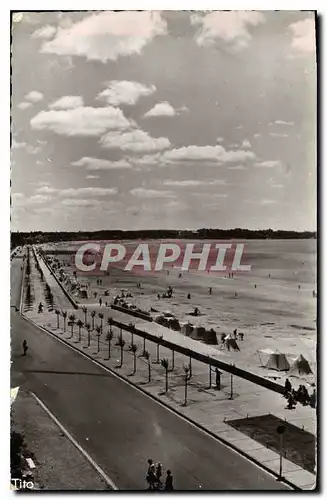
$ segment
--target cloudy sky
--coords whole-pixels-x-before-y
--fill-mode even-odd
[[[316,226],[315,200],[316,196],[316,83],[314,14],[308,12],[274,11],[188,12],[56,12],[15,14],[12,26],[12,230],[76,230],[109,229],[232,227],[314,230]]]

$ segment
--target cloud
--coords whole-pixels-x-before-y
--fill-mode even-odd
[[[244,170],[247,168],[244,165],[240,164],[238,165],[233,165],[228,167],[229,170]]]
[[[265,161],[256,163],[255,164],[256,167],[269,168],[281,167],[282,165],[280,160],[269,160]]]
[[[87,174],[86,179],[99,179],[100,176],[96,175],[88,175]]]
[[[216,141],[220,144],[224,142],[224,138],[220,137],[217,137]]]
[[[270,131],[269,136],[274,137],[281,137],[286,138],[290,136],[286,133],[281,133],[271,132]]]
[[[33,103],[39,102],[39,101],[43,100],[43,96],[44,97],[42,93],[37,91],[32,91],[25,95],[25,100],[29,101]]]
[[[115,61],[119,56],[128,56],[134,54],[140,54],[143,48],[152,41],[155,36],[167,34],[167,23],[161,16],[160,12],[152,11],[143,11],[139,12],[131,11],[123,11],[119,12],[105,11],[88,16],[69,27],[65,28],[59,28],[54,39],[43,44],[41,51],[47,53],[53,53],[59,55],[70,55],[83,56],[90,60],[98,60],[105,63],[109,60]]]
[[[40,152],[42,148],[40,146],[36,146],[28,145],[26,148],[26,152],[29,154],[36,154]]]
[[[108,196],[117,194],[118,191],[116,187],[112,188],[90,187],[86,187],[84,188],[75,188],[77,189],[71,188],[62,190],[59,194],[60,197],[66,197],[93,196]]]
[[[33,37],[32,38],[51,39],[55,34],[57,30],[54,26],[48,25],[45,26],[37,30],[31,35]]]
[[[279,125],[294,126],[294,122],[291,121],[277,120],[274,123],[274,124]]]
[[[140,97],[144,96],[148,96],[152,94],[156,91],[156,87],[152,85],[148,87],[140,83],[132,81],[117,81],[116,80],[108,82],[108,88],[104,90],[97,95],[97,99],[105,100],[108,104],[116,106],[120,104],[134,105],[138,101]]]
[[[32,118],[30,122],[32,129],[39,130],[49,130],[60,135],[73,136],[98,136],[104,134],[107,130],[116,129],[126,129],[133,125],[133,122],[127,119],[119,108],[109,107],[102,108],[81,107],[65,110],[58,110],[42,111]]]
[[[74,166],[79,166],[86,167],[87,170],[102,170],[121,169],[132,168],[132,165],[125,159],[121,159],[116,161],[112,161],[103,159],[87,157],[84,157],[79,160],[71,163]]]
[[[233,150],[227,151],[222,145],[210,146],[197,146],[191,145],[163,153],[160,158],[160,161],[164,163],[169,163],[191,161],[201,161],[212,162],[213,164],[223,162],[237,162],[255,158],[255,154],[253,152],[244,150]]]
[[[116,132],[109,132],[100,139],[100,144],[106,148],[116,148],[138,152],[143,151],[150,151],[166,149],[171,146],[169,139],[164,137],[154,138],[144,131],[139,129],[136,129],[129,132],[122,133]]]
[[[268,199],[264,199],[260,201],[260,204],[263,205],[268,205],[277,203],[277,201],[275,200]]]
[[[44,195],[38,194],[32,196],[26,200],[28,205],[29,204],[32,205],[36,204],[40,204],[45,203],[51,200],[51,197]]]
[[[226,47],[236,51],[242,50],[248,46],[251,39],[250,28],[266,22],[266,19],[263,13],[256,11],[215,11],[204,15],[194,14],[191,17],[191,24],[196,25],[201,25],[195,36],[196,41],[199,46],[210,46],[214,44],[216,40],[223,42]]]
[[[31,105],[32,107],[32,103],[28,102],[24,102],[24,101],[20,103],[17,105],[17,109],[18,108],[22,110],[24,110],[30,107]]]
[[[25,149],[27,147],[27,143],[25,142],[20,142],[16,141],[13,137],[12,144],[12,149]]]
[[[59,110],[64,109],[72,109],[80,107],[83,107],[84,103],[83,102],[83,98],[80,96],[64,96],[49,105],[50,110],[51,109],[55,109]]]
[[[256,138],[257,138],[261,137],[261,133],[255,133],[253,137]]]
[[[250,141],[247,139],[246,139],[242,141],[241,147],[247,149],[251,148],[252,147]]]
[[[50,187],[51,186],[45,185],[36,189],[36,192],[39,194],[50,194],[50,195],[58,192],[58,189]]]
[[[163,183],[165,186],[186,187],[209,186],[210,185],[225,185],[227,181],[218,179],[217,179],[207,181],[201,180],[183,180],[179,181],[173,180],[165,180]]]
[[[167,102],[160,102],[162,103],[158,103],[144,115],[144,117],[161,116],[175,116],[176,112],[174,108]]]
[[[60,204],[66,207],[96,207],[100,205],[100,204],[99,200],[78,199],[64,199]]]
[[[156,198],[154,199],[161,198],[174,198],[175,196],[173,192],[169,191],[163,191],[150,189],[146,189],[141,187],[142,188],[135,188],[130,191],[130,193],[134,196],[141,198]]]
[[[315,51],[316,44],[315,35],[315,23],[314,18],[308,18],[306,19],[292,24],[288,27],[292,34],[292,41],[291,46],[295,53],[299,55],[304,54],[309,54]]]

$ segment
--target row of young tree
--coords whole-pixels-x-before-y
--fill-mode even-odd
[[[63,333],[69,332],[67,339],[72,340],[75,332],[74,327],[78,327],[76,343],[82,343],[82,327],[86,330],[87,334],[86,345],[83,347],[86,349],[91,347],[91,338],[92,332],[95,332],[97,349],[93,354],[95,355],[100,353],[100,339],[104,332],[104,314],[100,312],[96,313],[94,310],[90,312],[91,322],[88,322],[88,309],[83,305],[82,310],[84,317],[84,321],[78,319],[74,313],[68,315],[67,311],[55,310],[57,318],[57,329],[61,329],[60,322],[62,317],[62,325]],[[165,374],[165,384],[164,393],[167,393],[169,389],[169,373],[174,371],[175,365],[175,352],[172,350],[172,358],[171,365],[168,358],[160,358],[160,337],[156,347],[156,359],[152,361],[148,350],[146,350],[146,340],[144,336],[143,341],[143,349],[139,357],[146,359],[148,370],[148,384],[152,379],[152,363],[159,364],[164,368]],[[135,375],[137,368],[137,357],[138,347],[134,340],[134,325],[131,323],[129,327],[131,338],[127,349],[133,354],[133,370],[129,376]],[[108,318],[106,322],[108,327],[105,338],[107,345],[107,356],[105,360],[111,359],[112,351],[112,343],[114,339],[113,322],[112,318]],[[115,346],[119,348],[120,358],[116,368],[122,368],[124,361],[124,349],[126,342],[123,337],[123,330],[121,327],[116,339]],[[183,365],[184,379],[184,404],[187,404],[188,383],[192,376],[192,364],[190,358],[189,363]],[[100,321],[99,325],[94,322],[97,316]],[[211,385],[211,375],[210,377],[210,387]]]

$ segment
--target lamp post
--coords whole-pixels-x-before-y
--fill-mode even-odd
[[[282,472],[282,465],[283,447],[283,436],[286,430],[286,427],[283,425],[279,425],[276,430],[280,437],[280,460],[279,475],[277,479],[279,481],[281,481],[283,479]]]

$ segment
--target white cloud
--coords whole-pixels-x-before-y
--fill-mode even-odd
[[[24,101],[20,103],[17,105],[17,109],[18,108],[22,110],[24,110],[30,107],[31,105],[32,107],[32,103],[28,102],[24,102]]]
[[[99,179],[100,176],[96,175],[88,175],[87,174],[86,179]]]
[[[196,146],[192,145],[190,146],[184,147],[165,152],[160,156],[160,161],[164,163],[168,163],[188,161],[204,161],[216,163],[219,162],[233,162],[244,161],[248,159],[254,159],[255,155],[253,152],[244,150],[233,150],[227,151],[222,145],[210,146]]]
[[[269,160],[265,161],[256,163],[255,164],[256,167],[269,168],[281,167],[281,161],[279,160]]]
[[[270,135],[268,136],[275,137],[281,137],[286,138],[290,136],[286,133],[280,133],[272,132],[268,134]]]
[[[109,107],[102,108],[82,107],[66,110],[58,110],[42,111],[32,118],[30,122],[33,129],[38,130],[50,130],[60,135],[73,136],[98,136],[111,129],[126,129],[133,125],[133,122],[127,119],[119,108]]]
[[[83,107],[83,98],[80,96],[63,96],[56,101],[50,104],[49,107],[51,109],[55,109],[59,110],[64,109],[72,109],[80,107]]]
[[[255,133],[253,137],[256,138],[257,138],[261,137],[261,133]]]
[[[200,186],[221,185],[225,185],[227,181],[218,179],[217,179],[207,181],[201,180],[183,180],[179,181],[173,180],[166,180],[162,183],[167,186],[184,187],[195,187]]]
[[[216,137],[218,138],[216,139],[219,144],[223,143],[224,142],[224,138],[220,137]]]
[[[40,152],[42,148],[40,147],[42,146],[35,146],[37,147],[30,145],[29,144],[26,148],[26,152],[29,154],[36,154]]]
[[[237,127],[236,125],[236,130],[240,130],[243,129],[243,125],[238,125]]]
[[[141,187],[139,188],[135,188],[130,191],[130,193],[134,196],[141,198],[174,198],[175,196],[173,192],[169,191],[165,191],[150,189],[146,189]]]
[[[264,199],[260,201],[260,204],[263,205],[269,205],[277,203],[277,201],[275,200],[268,199]]]
[[[100,204],[99,200],[78,199],[77,199],[64,199],[66,200],[62,200],[61,205],[65,206],[66,207],[96,207],[100,205]]]
[[[45,25],[47,26],[42,27],[34,32],[32,35],[32,38],[51,39],[55,34],[56,32],[57,31],[55,27],[50,25]]]
[[[39,194],[50,194],[50,195],[58,192],[58,189],[50,187],[47,184],[36,189],[36,192]]]
[[[247,168],[244,165],[240,164],[238,165],[233,165],[228,167],[229,170],[244,170]]]
[[[294,126],[294,122],[291,121],[277,120],[274,123],[274,124],[279,125]]]
[[[43,96],[44,97],[42,93],[37,91],[32,91],[25,95],[25,100],[29,101],[33,103],[39,102],[39,101],[43,100]]]
[[[256,26],[265,22],[265,17],[263,13],[256,11],[214,11],[204,15],[195,14],[191,16],[191,23],[194,25],[201,25],[195,36],[197,44],[201,46],[211,46],[217,39],[224,42],[227,46],[234,50],[238,51],[247,47],[251,39],[250,28]]]
[[[20,142],[16,141],[13,137],[12,142],[12,149],[25,149],[27,147],[27,143],[25,142]]]
[[[126,159],[122,159],[115,161],[108,160],[88,157],[84,157],[79,160],[71,163],[74,166],[79,166],[86,167],[87,170],[102,170],[121,169],[132,168],[132,166]]]
[[[71,188],[62,190],[59,194],[60,197],[69,197],[90,196],[108,196],[117,194],[118,191],[117,188],[112,188],[90,187],[86,187],[84,188],[75,188],[77,189]]]
[[[128,150],[137,152],[144,151],[150,151],[166,149],[171,146],[169,139],[164,137],[154,138],[144,131],[139,129],[136,129],[129,132],[122,133],[116,132],[109,132],[100,139],[100,144],[106,148],[119,148],[123,150]]]
[[[59,55],[72,55],[83,56],[90,60],[98,60],[104,63],[110,60],[116,60],[120,56],[127,56],[133,54],[140,54],[143,48],[157,35],[165,35],[167,31],[167,23],[161,16],[160,12],[154,11],[143,11],[139,12],[131,11],[123,11],[119,12],[107,11],[103,11],[86,17],[67,28],[59,28],[54,39],[43,44],[41,52],[52,53]]]
[[[156,91],[156,87],[153,84],[149,87],[140,83],[132,81],[117,81],[116,80],[108,82],[108,88],[104,90],[97,95],[97,99],[105,100],[108,104],[116,106],[120,104],[134,105],[138,101],[140,97],[144,96],[148,96],[152,94]]]
[[[294,51],[298,54],[309,54],[315,51],[315,23],[314,18],[307,18],[307,19],[294,23],[289,26],[289,29],[292,33],[292,41],[291,46]]]
[[[241,147],[247,149],[251,148],[251,144],[249,140],[247,139],[246,139],[242,141]]]
[[[34,195],[27,199],[27,204],[40,204],[48,202],[51,198],[48,196],[37,194],[38,195]]]
[[[158,103],[144,115],[144,117],[161,116],[175,116],[176,112],[174,108],[167,102],[161,102],[159,103]]]

